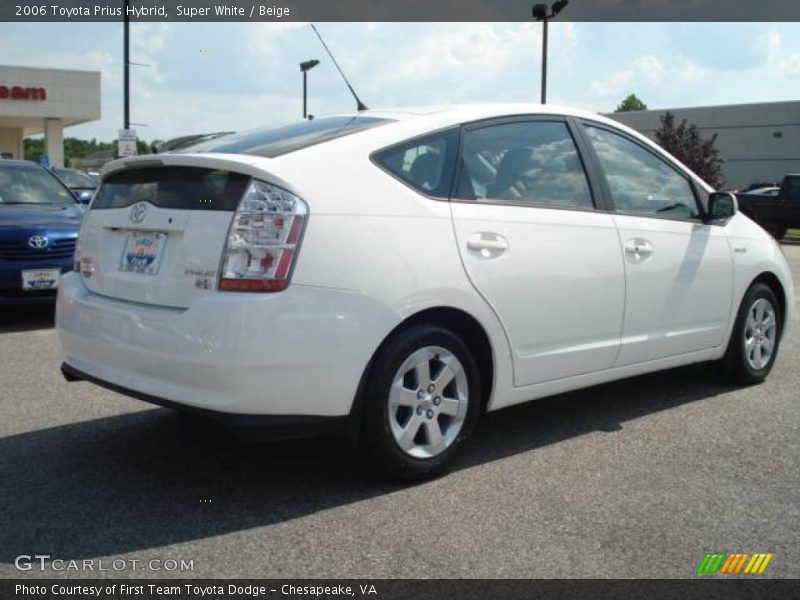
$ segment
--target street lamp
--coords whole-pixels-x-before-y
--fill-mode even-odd
[[[532,15],[535,20],[543,22],[543,29],[542,70],[541,97],[541,103],[546,105],[547,61],[548,39],[548,21],[558,15],[568,4],[568,0],[558,0],[550,8],[545,4],[535,4],[532,9]]]
[[[303,119],[307,119],[307,74],[309,70],[310,70],[319,64],[319,60],[311,60],[300,63],[300,69],[303,75]]]

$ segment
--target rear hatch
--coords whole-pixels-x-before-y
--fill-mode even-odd
[[[224,247],[234,213],[254,174],[264,180],[264,174],[251,166],[252,159],[215,158],[207,155],[202,157],[174,156],[126,161],[123,169],[113,169],[106,174],[82,226],[76,257],[86,285],[92,292],[117,299],[155,305],[186,308],[199,298],[216,290]]]

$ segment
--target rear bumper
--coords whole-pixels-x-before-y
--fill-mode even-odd
[[[67,381],[87,381],[115,392],[150,403],[190,414],[212,419],[235,430],[238,436],[247,440],[273,440],[296,439],[324,436],[344,436],[347,432],[347,417],[326,417],[295,415],[253,415],[226,413],[186,405],[121,387],[99,379],[63,363],[60,370]]]
[[[341,417],[349,414],[363,370],[383,336],[394,326],[395,318],[371,298],[359,293],[294,285],[278,294],[210,293],[187,309],[161,308],[112,299],[92,293],[85,286],[79,273],[63,276],[57,300],[56,321],[67,373],[151,402],[185,410],[228,414],[235,421],[254,415],[293,417]]]

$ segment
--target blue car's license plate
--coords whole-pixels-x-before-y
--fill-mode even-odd
[[[21,272],[22,278],[22,289],[26,291],[49,290],[57,288],[61,272],[60,269],[40,269],[36,270],[24,270]]]

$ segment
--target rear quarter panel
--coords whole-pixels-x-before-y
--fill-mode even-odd
[[[296,284],[357,291],[371,296],[390,309],[395,316],[394,322],[384,331],[371,332],[371,346],[376,349],[392,329],[408,318],[428,308],[452,307],[472,315],[483,327],[491,342],[495,365],[494,392],[512,385],[512,371],[508,341],[496,315],[474,289],[465,274],[458,250],[448,202],[425,197],[392,177],[371,162],[366,148],[347,154],[344,160],[338,145],[326,144],[298,154],[293,160],[276,160],[273,165],[309,205],[309,217],[292,280]]]

